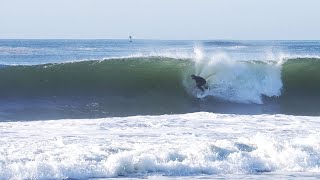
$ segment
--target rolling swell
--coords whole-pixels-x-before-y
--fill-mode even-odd
[[[0,111],[1,119],[35,119],[70,118],[92,118],[110,116],[122,116],[140,114],[154,114],[175,113],[192,111],[194,98],[190,97],[184,89],[181,79],[185,71],[190,65],[192,61],[184,60],[176,60],[169,58],[152,57],[148,58],[111,59],[100,61],[87,61],[57,64],[50,64],[26,66],[9,66],[0,68],[1,83],[0,96],[2,100]]]
[[[154,57],[156,58],[143,58],[115,59],[100,61],[97,60],[57,64],[50,64],[26,66],[10,66],[0,69],[0,76],[2,77],[0,81],[2,87],[0,91],[2,96],[85,96],[100,95],[127,96],[139,95],[154,92],[170,95],[170,93],[177,94],[181,94],[182,88],[181,83],[182,73],[186,67],[190,62],[180,60],[176,61],[172,59]]]
[[[320,96],[320,63],[320,59],[314,58],[298,58],[296,59],[291,59],[284,63],[282,70],[282,78],[284,82],[284,95],[289,96],[293,96],[297,95],[304,96]]]
[[[0,94],[1,100],[0,119],[35,119],[35,115],[38,119],[65,118],[84,118],[149,114],[180,113],[200,111],[207,111],[223,113],[235,113],[248,114],[271,113],[300,114],[315,115],[319,114],[320,80],[320,59],[306,58],[289,59],[280,65],[274,62],[251,61],[241,62],[227,62],[223,59],[217,62],[207,61],[196,62],[190,59],[178,59],[159,57],[142,57],[138,58],[132,58],[110,59],[101,61],[95,60],[69,63],[22,66],[5,66],[0,68]],[[206,92],[205,98],[197,99],[199,93],[194,86],[194,82],[189,77],[193,73],[206,77],[210,90]]]
[[[284,84],[281,97],[279,103],[281,108],[281,112],[288,114],[301,115],[320,115],[320,71],[320,59],[316,58],[297,58],[295,59],[291,59],[287,61],[283,64],[282,71],[282,80]]]

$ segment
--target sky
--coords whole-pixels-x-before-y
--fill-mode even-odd
[[[129,35],[137,39],[196,40],[222,39],[233,40],[320,40],[320,0],[314,0],[0,0],[0,39],[127,39]]]

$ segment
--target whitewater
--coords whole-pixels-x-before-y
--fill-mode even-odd
[[[181,41],[135,40],[131,43],[126,40],[0,40],[0,179],[128,179],[132,178],[155,179],[231,179],[320,178],[320,130],[320,85],[320,41]],[[206,78],[208,90],[203,93],[197,89],[190,76],[192,73]]]
[[[320,153],[320,146],[319,117],[314,117],[279,115],[230,115],[200,112],[191,114],[150,116],[136,116],[117,118],[62,120],[0,123],[1,137],[0,175],[2,179],[64,179],[68,178],[79,179],[122,177],[140,178],[168,177],[180,179],[180,176],[192,178],[216,178],[222,175],[233,175],[234,178],[247,177],[258,179],[260,175],[269,176],[274,178],[283,176],[294,177],[301,177],[306,171],[309,175],[314,173],[319,177]]]

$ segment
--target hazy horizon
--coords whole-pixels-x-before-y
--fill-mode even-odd
[[[221,0],[185,1],[179,0],[172,1],[168,0],[159,1],[139,0],[135,1],[125,0],[110,1],[96,0],[73,0],[65,1],[61,0],[51,1],[31,0],[27,1],[13,0],[0,0],[0,22],[1,26],[0,39],[128,39],[130,34],[134,39],[157,40],[320,40],[320,24],[318,23],[320,2],[316,0],[281,0],[258,1],[252,0],[231,0],[227,1]]]

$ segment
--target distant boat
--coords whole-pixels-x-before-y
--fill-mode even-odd
[[[132,42],[132,36],[129,36],[129,42]]]

